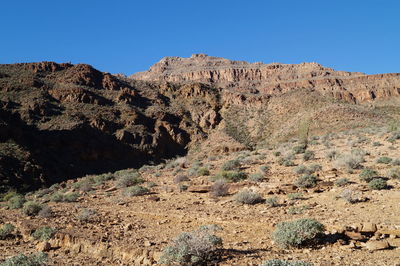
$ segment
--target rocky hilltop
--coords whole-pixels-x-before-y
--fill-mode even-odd
[[[286,64],[277,63],[265,64],[259,62],[255,63],[250,63],[242,61],[234,61],[218,57],[214,57],[203,54],[194,54],[190,58],[172,57],[166,57],[162,59],[147,71],[134,74],[130,78],[149,81],[163,81],[184,83],[193,82],[202,82],[225,88],[237,89],[246,91],[259,92],[270,95],[289,91],[300,88],[314,89],[341,99],[352,102],[370,101],[376,98],[384,98],[400,94],[400,74],[367,75],[357,72],[336,71],[316,63]]]

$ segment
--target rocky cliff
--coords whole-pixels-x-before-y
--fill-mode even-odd
[[[316,63],[287,64],[273,63],[269,64],[257,63],[249,63],[242,61],[233,61],[222,58],[208,56],[204,54],[194,54],[190,58],[172,57],[166,57],[154,65],[147,71],[134,74],[130,78],[149,81],[165,81],[183,83],[194,82],[201,82],[220,87],[266,94],[271,95],[279,94],[300,88],[314,89],[338,99],[345,100],[349,102],[360,102],[400,95],[400,74],[367,75],[357,72],[336,71]]]

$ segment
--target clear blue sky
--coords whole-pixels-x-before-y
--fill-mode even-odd
[[[339,70],[358,71],[370,73],[400,72],[400,1],[396,0],[311,0],[239,0],[144,0],[140,1],[116,0],[112,1],[96,0],[3,0],[0,6],[1,35],[0,40],[0,63],[44,61],[87,63],[103,71],[129,74],[147,69],[164,56],[178,56],[187,57],[194,53],[203,53],[238,60],[287,63],[316,62]]]

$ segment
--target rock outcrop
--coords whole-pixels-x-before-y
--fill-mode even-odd
[[[163,81],[183,83],[194,82],[201,82],[224,88],[235,89],[246,92],[260,92],[269,95],[281,94],[299,88],[315,89],[334,98],[351,102],[360,102],[400,95],[400,74],[390,74],[368,75],[358,72],[336,71],[316,63],[287,64],[275,63],[268,64],[258,63],[249,63],[242,61],[232,61],[227,59],[199,54],[194,54],[190,58],[172,57],[166,57],[154,65],[147,71],[134,74],[130,78],[149,81]]]

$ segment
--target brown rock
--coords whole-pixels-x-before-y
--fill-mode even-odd
[[[211,191],[211,186],[190,186],[187,191],[189,192],[196,193],[207,193]]]
[[[362,240],[366,238],[361,234],[362,233],[356,232],[346,231],[345,234],[345,235],[351,239],[356,240]]]
[[[400,238],[395,238],[397,239],[387,239],[387,241],[391,247],[400,247]]]
[[[375,233],[377,231],[377,227],[376,224],[372,223],[363,223],[362,227],[361,228],[360,232],[365,233]]]
[[[37,251],[42,252],[46,252],[50,251],[51,247],[50,243],[46,241],[47,242],[42,242],[38,244],[37,245],[36,247]]]
[[[388,241],[384,240],[379,241],[375,240],[371,240],[367,242],[365,246],[368,250],[373,251],[386,249],[390,247]]]

